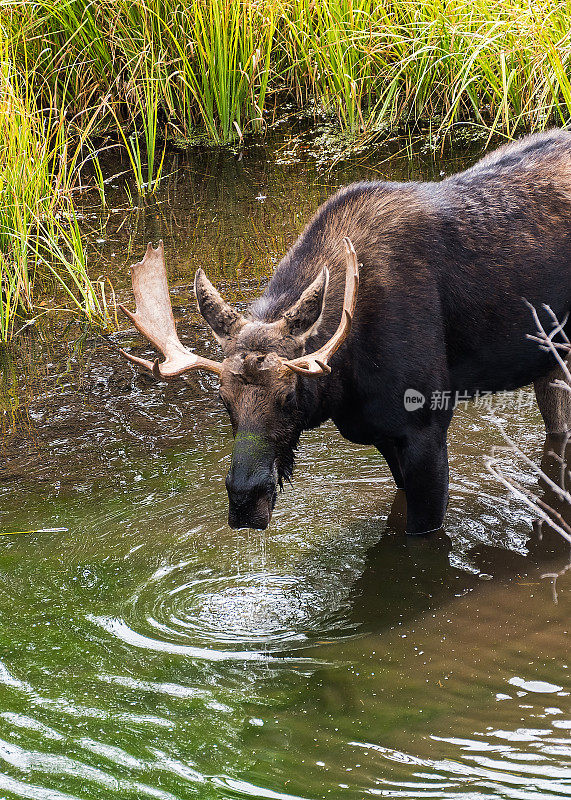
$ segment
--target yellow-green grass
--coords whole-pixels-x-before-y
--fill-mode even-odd
[[[340,124],[352,131],[434,117],[445,126],[464,118],[511,135],[518,129],[542,128],[551,122],[566,123],[571,115],[571,3],[552,0],[175,0],[42,0],[35,2],[10,1],[0,5],[4,27],[19,32],[17,53],[37,70],[36,92],[48,89],[72,114],[89,116],[103,96],[108,100],[100,112],[99,127],[137,125],[148,142],[161,127],[190,136],[199,130],[213,142],[222,143],[262,127],[268,93],[291,92],[302,103],[312,101],[318,109],[337,114]]]
[[[102,287],[88,279],[82,241],[73,206],[72,193],[77,173],[76,164],[81,137],[70,136],[64,112],[52,103],[45,107],[39,107],[31,95],[29,75],[18,69],[12,54],[4,41],[0,46],[0,342],[9,340],[30,318],[46,312],[34,301],[39,288],[55,287],[65,302],[66,309],[94,321],[103,322],[107,316],[105,297]]]

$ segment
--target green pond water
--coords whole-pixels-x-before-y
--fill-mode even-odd
[[[0,797],[57,800],[108,798],[240,798],[364,800],[377,797],[541,800],[571,796],[571,727],[569,645],[571,571],[565,542],[535,525],[532,514],[489,475],[483,460],[502,440],[495,418],[530,457],[557,475],[531,393],[515,393],[489,406],[471,403],[457,411],[450,435],[451,495],[445,531],[429,538],[411,539],[403,534],[403,502],[378,451],[346,443],[331,424],[302,437],[294,481],[280,496],[267,533],[228,530],[225,483],[232,438],[213,375],[199,375],[165,384],[140,374],[110,346],[138,342],[127,326],[108,343],[76,326],[46,325],[28,330],[3,354],[3,435],[0,445],[0,532],[63,527],[63,532],[0,537]],[[128,298],[128,264],[142,255],[146,240],[164,238],[181,338],[205,355],[218,352],[195,312],[190,284],[194,269],[201,264],[240,303],[252,297],[320,202],[340,185],[365,178],[434,179],[475,160],[474,146],[435,156],[416,142],[399,143],[328,166],[320,131],[292,138],[277,128],[264,144],[252,143],[236,150],[195,150],[169,157],[164,185],[154,202],[130,201],[122,175],[109,181],[106,211],[88,194],[82,211],[94,274],[113,275],[121,299]],[[528,466],[510,454],[501,455],[506,470],[530,489],[544,493]],[[127,167],[110,160],[106,167],[109,176]]]

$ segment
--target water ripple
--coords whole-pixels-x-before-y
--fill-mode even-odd
[[[292,662],[308,664],[325,665],[327,662],[310,658],[288,657],[284,658],[273,657],[267,653],[249,650],[238,651],[226,650],[217,650],[213,648],[203,648],[190,645],[184,645],[152,638],[138,633],[130,628],[123,620],[107,617],[87,616],[87,619],[121,640],[135,647],[189,657],[195,659],[215,662],[222,661],[249,661],[285,663],[291,664]]]

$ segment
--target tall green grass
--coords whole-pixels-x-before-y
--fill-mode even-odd
[[[18,70],[13,55],[5,41],[0,44],[0,342],[5,342],[32,317],[45,313],[45,309],[35,303],[38,289],[54,292],[65,299],[67,310],[79,313],[88,319],[103,322],[107,316],[105,297],[99,286],[89,280],[82,242],[72,201],[72,189],[77,177],[76,165],[80,144],[72,147],[65,115],[52,104],[44,108],[38,108],[33,97],[27,73]]]
[[[571,72],[571,3],[545,0],[530,3],[519,0],[395,0],[386,3],[375,0],[329,0],[318,4],[310,0],[282,0],[281,42],[283,73],[289,86],[302,98],[313,98],[321,108],[335,112],[341,124],[353,131],[398,123],[434,119],[443,131],[456,121],[471,120],[489,129],[512,135],[518,129],[542,128],[555,122],[566,124],[571,118],[569,83]]]
[[[0,11],[21,32],[19,55],[41,66],[41,79],[35,83],[38,91],[46,87],[75,114],[88,116],[100,97],[108,97],[107,114],[100,115],[100,128],[117,127],[144,132],[147,152],[159,130],[190,136],[200,131],[213,143],[226,143],[249,131],[262,129],[268,94],[291,93],[302,105],[311,102],[318,111],[336,114],[341,126],[354,133],[394,124],[435,118],[443,130],[457,121],[468,120],[511,136],[518,129],[542,128],[551,123],[567,123],[571,115],[571,3],[567,0],[208,0],[41,0],[32,3],[13,0]]]

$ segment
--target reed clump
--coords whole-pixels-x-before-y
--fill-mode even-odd
[[[400,123],[436,118],[443,127],[465,119],[511,135],[518,129],[542,128],[551,123],[567,123],[571,114],[571,3],[558,0],[264,0],[78,0],[23,2],[13,1],[0,8],[8,37],[11,27],[20,33],[17,57],[39,70],[36,91],[48,89],[72,114],[89,117],[102,96],[107,99],[99,120],[100,128],[136,125],[148,142],[158,128],[190,137],[200,131],[213,143],[223,143],[264,127],[264,114],[270,94],[273,103],[286,92],[322,112],[337,114],[340,125],[354,132]]]
[[[29,74],[18,69],[12,53],[4,41],[0,46],[0,343],[7,341],[34,318],[47,311],[35,301],[38,291],[54,293],[64,299],[66,309],[77,312],[90,321],[104,322],[108,317],[103,287],[89,279],[80,232],[73,204],[73,188],[77,181],[77,159],[81,149],[79,144],[73,147],[64,113],[52,103],[40,109],[31,93]]]

